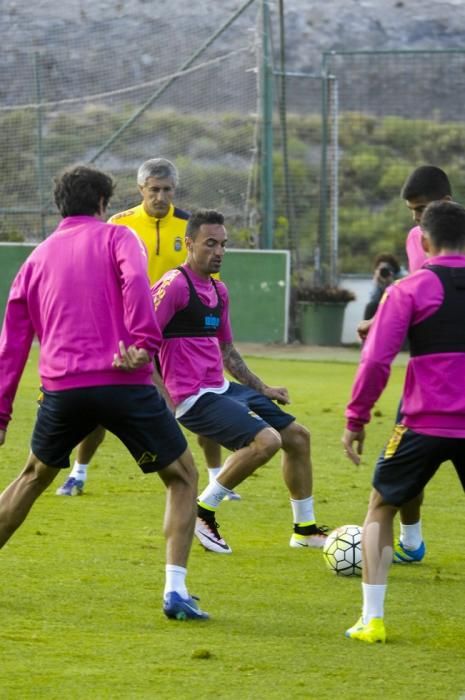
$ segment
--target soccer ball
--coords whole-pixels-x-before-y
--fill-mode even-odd
[[[323,549],[323,555],[328,568],[339,575],[348,576],[360,576],[362,571],[362,561],[361,542],[362,528],[356,525],[345,525],[339,527],[331,532],[326,539]]]

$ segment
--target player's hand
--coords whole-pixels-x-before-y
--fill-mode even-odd
[[[345,454],[354,464],[359,465],[361,460],[360,456],[363,452],[363,446],[365,438],[365,429],[363,428],[359,431],[355,432],[345,429],[341,440],[343,445]]]
[[[149,363],[151,358],[146,350],[132,345],[126,348],[122,340],[119,343],[119,354],[115,352],[112,366],[114,367],[129,372],[135,371],[146,364]]]
[[[4,444],[5,443],[6,435],[6,430],[0,429],[0,446]]]
[[[369,330],[373,322],[373,318],[368,320],[364,320],[359,323],[357,327],[357,333],[359,337],[362,342],[366,340]]]
[[[272,387],[266,386],[263,391],[264,395],[272,400],[275,400],[278,404],[283,405],[289,404],[290,402],[288,391],[285,387]]]

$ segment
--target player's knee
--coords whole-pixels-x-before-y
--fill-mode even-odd
[[[311,440],[310,435],[310,431],[302,425],[294,421],[286,428],[281,432],[281,436],[284,450],[299,453],[308,453],[310,450],[310,444]]]
[[[254,442],[256,449],[260,454],[264,462],[265,462],[272,458],[282,446],[282,442],[280,434],[272,428],[266,428],[256,435]]]
[[[28,489],[35,491],[39,494],[49,486],[58,474],[60,470],[56,468],[49,467],[39,460],[35,454],[31,453],[20,476],[24,484],[27,484]]]
[[[190,484],[195,484],[197,487],[198,479],[198,472],[190,449],[186,449],[179,459],[179,463],[181,468],[182,473],[182,477]]]
[[[188,447],[177,460],[164,469],[160,471],[160,475],[167,486],[172,486],[175,484],[194,491],[196,495],[198,488],[198,472],[194,462],[192,454]]]
[[[368,507],[368,513],[370,517],[374,517],[378,521],[380,513],[385,513],[392,512],[392,518],[398,509],[397,507],[387,503],[381,493],[375,488],[373,488],[370,495]]]

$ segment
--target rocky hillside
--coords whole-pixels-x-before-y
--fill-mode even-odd
[[[106,89],[98,84],[100,65],[112,66],[111,80],[106,73],[101,79],[111,86],[151,80],[159,71],[174,70],[236,12],[247,3],[243,0],[164,0],[156,3],[149,0],[70,0],[59,3],[54,0],[35,0],[29,3],[18,0],[0,0],[0,30],[2,38],[2,51],[0,55],[0,105],[15,104],[34,99],[33,63],[35,54],[40,56],[53,82],[62,86],[58,98],[78,90],[78,85],[94,77],[97,89]],[[284,0],[287,66],[291,70],[319,71],[321,52],[330,50],[403,49],[463,49],[463,28],[465,24],[465,1],[454,0]],[[210,57],[252,41],[261,4],[260,0],[254,0],[214,45]],[[269,0],[276,43],[279,6],[277,0]],[[218,83],[217,89],[228,94],[227,86]]]

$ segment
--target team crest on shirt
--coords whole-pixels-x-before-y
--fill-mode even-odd
[[[179,236],[175,238],[174,243],[174,249],[177,253],[178,252],[182,250],[182,240]]]

